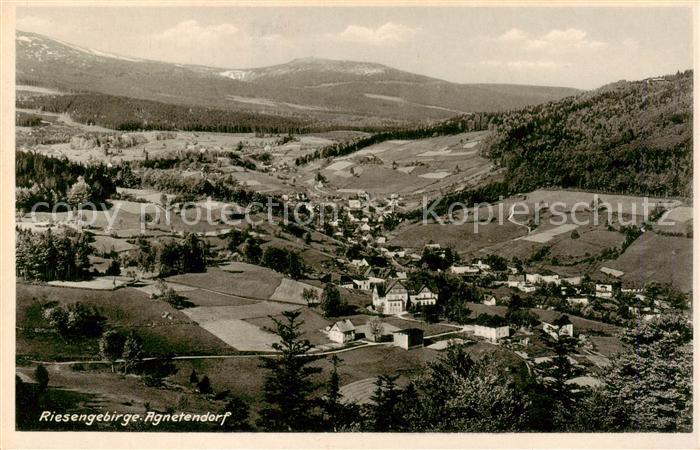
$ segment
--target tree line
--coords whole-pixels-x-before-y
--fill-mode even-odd
[[[16,99],[18,108],[36,109],[56,113],[66,113],[75,121],[90,125],[98,125],[121,131],[176,130],[202,132],[245,133],[257,132],[272,133],[299,133],[307,131],[309,123],[301,119],[271,115],[165,103],[155,101],[93,93],[82,93],[78,94],[34,96]]]
[[[110,167],[102,163],[83,165],[69,161],[66,157],[58,158],[47,156],[34,152],[18,151],[15,155],[16,208],[22,210],[30,210],[36,203],[45,202],[52,206],[59,202],[71,201],[101,203],[116,192],[116,187],[120,180],[122,168],[116,167]],[[89,189],[83,194],[71,199],[69,193],[81,178]]]
[[[89,256],[92,252],[90,241],[90,235],[69,229],[63,229],[55,233],[51,228],[44,232],[35,232],[28,229],[16,229],[16,273],[19,278],[44,281],[59,280],[81,280],[90,276],[90,265]]]
[[[147,272],[155,272],[160,278],[178,274],[202,272],[206,271],[206,265],[209,254],[209,247],[207,242],[193,233],[188,233],[181,239],[164,238],[154,243],[143,237],[139,237],[135,242],[138,248],[130,252],[124,259],[125,267],[137,266],[140,270]]]

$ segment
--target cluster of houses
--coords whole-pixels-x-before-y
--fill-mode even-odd
[[[433,292],[425,285],[414,291],[410,290],[401,280],[394,279],[384,284],[378,284],[374,285],[372,293],[372,306],[374,310],[383,314],[400,314],[407,311],[411,305],[417,307],[436,305],[437,301],[437,294]]]
[[[386,243],[386,237],[379,235],[382,229],[382,225],[387,217],[391,215],[399,202],[399,198],[394,194],[389,198],[385,199],[385,206],[379,206],[372,201],[369,194],[364,191],[357,193],[356,198],[346,200],[346,207],[344,211],[344,215],[328,222],[328,224],[334,229],[333,236],[337,238],[344,238],[349,229],[348,243],[355,244],[361,241],[381,245]],[[341,199],[333,198],[333,202],[337,202]],[[356,265],[359,261],[353,261]],[[344,228],[346,233],[342,232]]]

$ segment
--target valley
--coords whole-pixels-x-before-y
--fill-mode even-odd
[[[583,91],[568,88],[450,83],[372,63],[304,58],[280,65],[254,69],[229,69],[165,63],[103,53],[31,33],[17,32],[16,177],[16,372],[27,397],[82,413],[102,410],[175,412],[191,409],[238,412],[241,416],[229,431],[292,431],[269,423],[271,373],[287,360],[307,369],[309,407],[324,419],[295,431],[329,431],[326,388],[339,392],[347,418],[332,425],[344,431],[375,431],[373,410],[387,391],[409,403],[429,399],[446,372],[465,369],[463,381],[506,390],[509,397],[535,399],[514,431],[582,431],[539,421],[539,415],[557,401],[551,382],[553,375],[580,410],[624,358],[635,355],[632,337],[641,328],[683,329],[692,313],[692,245],[693,241],[692,160],[692,71]],[[34,395],[41,366],[49,375],[40,397]],[[215,425],[191,425],[183,431],[215,431]],[[120,430],[114,425],[99,425],[101,431]],[[37,429],[26,416],[20,426]],[[611,114],[620,102],[630,108]],[[678,354],[689,355],[686,340]],[[60,424],[40,429],[65,430]]]

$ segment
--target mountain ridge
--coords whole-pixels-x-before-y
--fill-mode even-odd
[[[308,57],[295,59],[283,64],[247,69],[223,68],[162,62],[125,56],[79,46],[34,33],[17,31],[16,71],[18,84],[28,84],[74,92],[91,92],[142,99],[223,109],[310,118],[338,124],[379,123],[418,123],[446,119],[456,114],[513,109],[554,100],[581,92],[573,88],[488,84],[461,84],[403,71],[379,63]]]

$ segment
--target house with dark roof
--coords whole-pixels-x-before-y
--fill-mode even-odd
[[[424,285],[416,292],[411,292],[401,280],[393,279],[384,284],[376,284],[373,289],[373,306],[375,310],[385,314],[399,314],[405,312],[410,304],[420,306],[435,305],[437,302],[437,294],[432,292],[428,287]]]
[[[499,339],[507,337],[510,335],[510,329],[506,320],[500,316],[481,313],[477,318],[474,325],[474,334],[477,336],[483,337],[493,342],[497,342]]]
[[[399,314],[405,311],[410,298],[408,289],[400,280],[392,280],[387,283],[375,285],[373,292],[373,305],[376,310],[384,314]]]
[[[416,293],[410,296],[410,300],[413,305],[418,306],[424,306],[435,305],[437,302],[437,294],[431,291],[427,286],[423,285]]]

